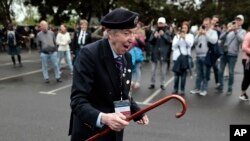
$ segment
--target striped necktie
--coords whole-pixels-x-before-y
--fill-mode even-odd
[[[116,66],[119,71],[120,78],[122,76],[123,68],[122,57],[118,56],[120,57],[117,57],[115,58]]]

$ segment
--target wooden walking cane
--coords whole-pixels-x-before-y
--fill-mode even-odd
[[[149,111],[163,104],[164,103],[165,103],[171,99],[175,99],[179,101],[182,105],[182,110],[181,112],[177,112],[175,116],[177,117],[175,118],[179,118],[181,117],[185,114],[187,107],[186,101],[181,96],[177,95],[169,95],[171,96],[167,96],[155,102],[149,106],[148,106],[137,112],[128,117],[127,117],[126,121],[129,121]],[[86,140],[87,141],[94,141],[100,137],[106,134],[110,131],[112,130],[109,128],[106,129],[98,133]]]

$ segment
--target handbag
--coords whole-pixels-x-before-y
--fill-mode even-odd
[[[209,48],[207,53],[205,57],[205,64],[210,67],[214,65],[219,57],[221,57],[224,53],[223,48],[218,45],[218,43],[213,44],[209,42],[208,43],[207,45],[208,47]]]
[[[182,54],[179,46],[178,47],[178,48],[180,52],[180,54],[176,61],[174,62],[173,66],[172,71],[176,73],[181,73],[187,69],[189,68],[189,60],[188,62],[189,55],[184,55]]]

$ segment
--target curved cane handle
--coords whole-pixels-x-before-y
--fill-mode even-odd
[[[177,112],[175,116],[177,117],[175,118],[179,118],[181,117],[185,114],[187,109],[187,105],[185,99],[178,95],[169,95],[171,96],[167,96],[155,102],[149,106],[148,106],[145,108],[133,114],[126,119],[128,121],[129,121],[149,111],[163,104],[164,103],[165,103],[171,99],[175,99],[179,101],[182,105],[182,110],[181,112]],[[98,138],[106,134],[110,131],[112,130],[109,128],[106,129],[98,133],[86,140],[87,141],[94,141]]]

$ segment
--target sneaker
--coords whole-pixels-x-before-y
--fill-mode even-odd
[[[178,94],[178,91],[175,90],[171,93],[174,94]]]
[[[227,94],[228,95],[232,95],[232,91],[227,91],[226,95]]]
[[[216,89],[220,89],[221,86],[220,83],[216,83]]]
[[[160,88],[163,90],[165,90],[164,85],[160,85]]]
[[[193,89],[195,90],[191,90],[190,93],[193,94],[197,94],[201,92],[197,89]]]
[[[22,63],[19,63],[19,67],[23,67]]]
[[[199,94],[202,96],[206,96],[207,95],[207,91],[201,91]]]
[[[221,85],[219,86],[217,86],[216,89],[219,93],[223,93],[223,89]]]
[[[239,96],[239,99],[245,101],[249,100],[247,94],[245,92],[244,94]]]
[[[45,79],[45,83],[50,83],[49,79]]]
[[[147,88],[150,89],[154,89],[156,87],[154,86],[156,85],[152,84]]]
[[[140,87],[140,83],[139,82],[135,82],[134,87],[136,89]]]
[[[181,96],[184,96],[185,94],[184,90],[183,92],[182,90],[180,93]]]
[[[61,78],[59,78],[55,80],[59,83],[62,82]]]
[[[223,89],[221,85],[220,84],[216,84],[216,89],[219,90]]]

